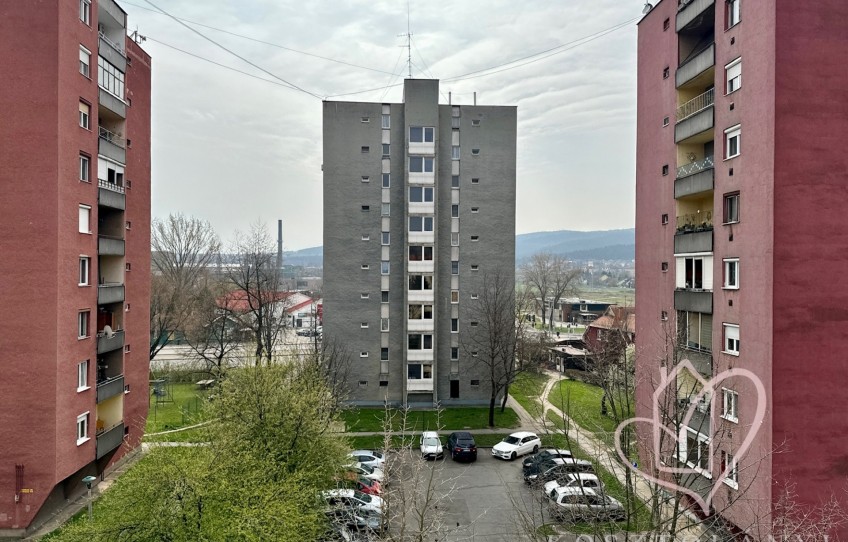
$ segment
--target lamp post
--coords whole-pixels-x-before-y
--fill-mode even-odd
[[[96,477],[90,475],[83,478],[82,481],[86,484],[88,491],[88,517],[90,523],[92,520],[92,493],[91,495],[92,484],[96,481]]]

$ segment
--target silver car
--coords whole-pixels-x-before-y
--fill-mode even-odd
[[[615,499],[606,495],[600,494],[591,489],[579,487],[560,487],[553,488],[547,495],[549,502],[549,510],[552,516],[568,521],[607,520],[620,521],[626,518],[625,510],[621,503]]]

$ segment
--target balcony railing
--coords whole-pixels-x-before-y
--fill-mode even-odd
[[[104,430],[97,432],[96,441],[96,459],[99,459],[111,451],[119,447],[123,441],[124,431],[124,425],[122,421],[117,424]]]
[[[714,168],[714,156],[707,156],[705,159],[691,162],[677,168],[676,178],[682,178],[703,171]]]
[[[115,183],[106,181],[108,180],[98,179],[98,186],[106,189],[121,193],[125,193],[124,187]]]
[[[407,391],[411,392],[420,391],[425,391],[429,392],[433,391],[434,387],[434,382],[432,378],[423,378],[421,379],[407,379]]]
[[[97,382],[96,395],[96,399],[97,403],[100,403],[119,394],[124,392],[124,375],[117,375],[119,376],[104,379]]]
[[[102,332],[98,332],[97,337],[97,353],[101,354],[123,348],[124,344],[124,334],[123,330],[118,330],[113,332],[110,336]]]
[[[691,233],[705,231],[709,231],[713,229],[712,210],[681,215],[676,218],[676,225],[677,233]]]
[[[679,122],[714,104],[714,88],[713,88],[679,106],[676,111],[676,120]]]
[[[99,34],[100,39],[101,39],[122,55],[125,54],[123,46],[116,43],[108,38],[105,33],[101,31]]]
[[[124,138],[116,134],[101,126],[99,128],[99,137],[121,148],[126,148],[126,142]]]
[[[103,283],[98,285],[98,304],[109,304],[119,302],[123,302],[125,298],[125,291],[123,283]]]

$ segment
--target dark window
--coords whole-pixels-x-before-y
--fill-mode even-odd
[[[740,194],[736,192],[734,193],[726,194],[724,195],[723,216],[723,223],[735,223],[740,221]]]
[[[452,187],[455,188],[459,188],[460,184],[460,177],[457,175],[453,175],[451,179]]]
[[[667,65],[663,70],[663,78],[666,79],[670,76],[670,69]]]
[[[663,30],[665,31],[669,29],[670,27],[670,19],[668,18],[666,18],[663,23]]]
[[[451,347],[451,360],[458,360],[459,356],[459,348],[457,347]]]
[[[459,381],[457,380],[451,380],[450,383],[450,398],[453,399],[458,399],[459,397]]]
[[[667,214],[663,214],[662,213],[661,222],[663,225],[667,225],[669,221],[669,215]]]
[[[388,381],[386,380],[383,380],[379,381],[379,386],[382,387],[387,387],[388,385]]]
[[[381,360],[384,361],[389,359],[389,349],[387,348],[381,348]]]
[[[389,291],[381,291],[381,302],[384,303],[388,303],[389,301]]]
[[[477,379],[473,379],[475,380],[471,380],[470,383],[471,386],[478,386],[480,385],[480,381]]]
[[[665,272],[666,271],[668,271],[668,262],[662,262],[661,265],[661,270]]]
[[[370,147],[368,146],[362,146],[361,149],[361,153],[369,153],[370,151]]]
[[[669,167],[667,164],[662,166],[662,174],[663,176],[667,176],[669,172]]]

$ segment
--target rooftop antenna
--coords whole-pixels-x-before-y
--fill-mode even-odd
[[[651,3],[647,1],[646,1],[645,5],[643,8],[642,13],[644,14],[648,14],[651,10],[653,7]]]
[[[406,47],[408,50],[408,78],[412,79],[411,49],[411,40],[412,34],[410,30],[410,5],[409,0],[407,0],[407,32],[405,35],[407,39]],[[399,35],[404,37],[404,34]]]

